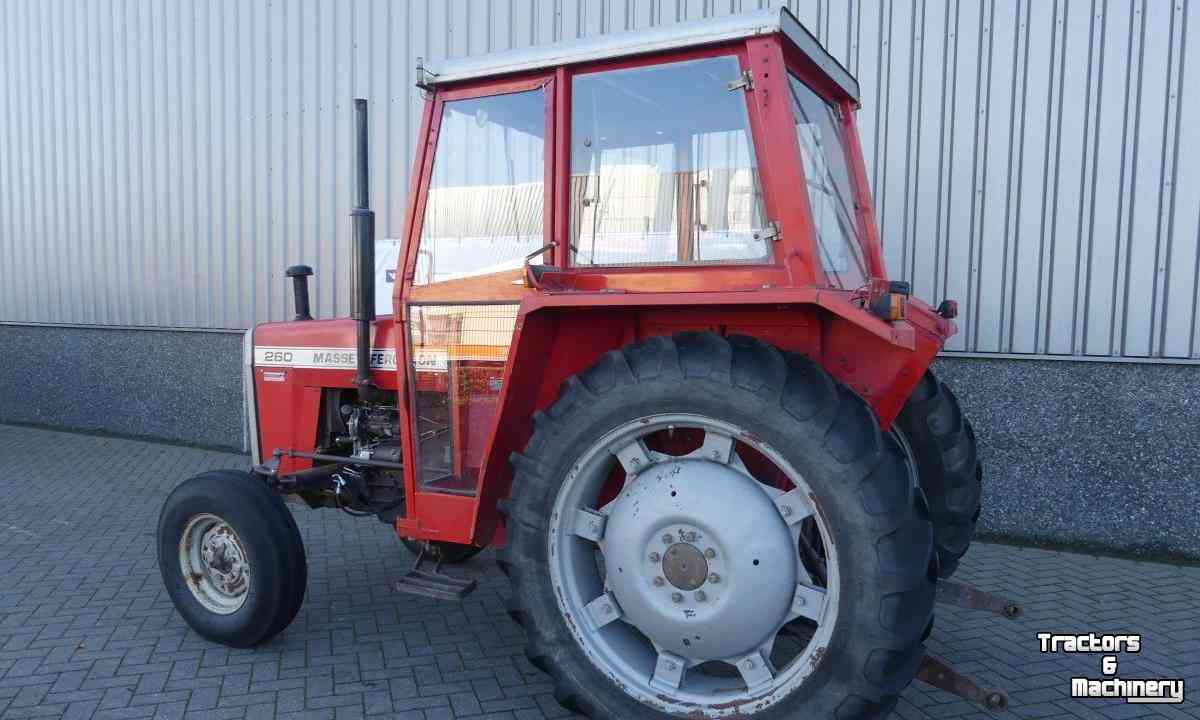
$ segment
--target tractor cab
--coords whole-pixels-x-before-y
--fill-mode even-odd
[[[410,358],[414,447],[419,489],[474,493],[485,470],[492,430],[501,411],[507,361],[521,316],[571,306],[627,307],[637,326],[591,344],[618,346],[622,340],[690,325],[678,310],[654,312],[649,307],[673,304],[728,307],[732,323],[755,322],[744,305],[777,302],[811,306],[790,321],[772,320],[765,325],[803,351],[825,352],[849,343],[840,333],[871,335],[873,343],[902,349],[891,360],[916,353],[908,378],[898,383],[855,362],[852,355],[888,363],[887,352],[843,349],[842,374],[869,394],[886,426],[952,324],[917,302],[910,308],[907,285],[887,281],[854,119],[858,82],[784,9],[419,67],[427,98],[403,261],[394,303],[408,328],[396,353]],[[822,349],[813,308],[841,318],[838,334]],[[511,380],[544,378],[514,368]],[[585,344],[574,363],[593,360]]]
[[[369,207],[368,101],[356,100],[358,147],[351,318],[313,320],[308,309],[307,266],[293,266],[296,320],[259,325],[245,335],[246,400],[253,468],[249,473],[203,474],[181,485],[164,506],[159,532],[162,573],[177,608],[201,634],[227,644],[254,645],[283,630],[297,614],[305,588],[303,543],[280,497],[385,521],[417,556],[396,590],[454,600],[472,591],[474,581],[440,571],[492,545],[513,582],[514,615],[527,627],[530,658],[553,676],[559,695],[589,717],[881,717],[916,674],[987,702],[1001,702],[923,653],[937,580],[953,573],[979,518],[981,472],[973,433],[951,392],[933,377],[928,365],[955,329],[953,301],[932,309],[886,275],[856,125],[858,83],[784,8],[418,66],[425,97],[390,315],[376,315],[374,219]],[[949,597],[1002,604],[969,587]]]
[[[885,277],[852,113],[858,104],[858,84],[785,9],[455,61],[418,70],[428,94],[404,285],[397,286],[397,302],[427,302],[463,296],[519,300],[528,292],[735,291],[808,285],[850,291],[865,289]]]

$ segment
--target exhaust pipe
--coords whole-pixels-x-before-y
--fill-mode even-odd
[[[355,247],[352,256],[352,298],[351,317],[356,320],[356,375],[355,382],[361,401],[370,402],[374,400],[377,389],[371,378],[371,325],[376,318],[374,278],[374,214],[369,208],[368,185],[368,143],[367,124],[368,102],[364,99],[355,99],[357,147],[357,205],[351,211],[353,234]]]

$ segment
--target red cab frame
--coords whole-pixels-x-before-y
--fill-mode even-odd
[[[519,303],[515,334],[510,345],[500,400],[476,494],[467,496],[421,491],[413,471],[406,472],[408,515],[396,522],[404,536],[481,544],[503,539],[495,502],[507,494],[512,475],[507,458],[528,440],[532,413],[552,403],[564,378],[589,366],[603,352],[652,335],[692,328],[755,334],[786,349],[816,357],[834,375],[865,397],[886,429],[953,327],[918,301],[910,304],[906,320],[885,323],[864,308],[869,286],[850,292],[827,287],[817,257],[815,235],[789,97],[789,72],[839,109],[858,210],[859,237],[872,281],[886,278],[854,114],[857,104],[810,59],[779,33],[698,48],[598,61],[498,79],[482,79],[434,89],[427,98],[405,227],[405,247],[394,299],[401,413],[405,467],[417,468],[411,338],[407,326],[410,303]],[[745,97],[767,214],[780,228],[769,264],[572,267],[568,250],[571,96],[572,78],[588,73],[714,57],[733,55],[754,80]],[[541,87],[546,93],[545,233],[550,265],[534,283],[484,282],[424,294],[414,284],[418,248],[444,104],[451,100],[524,91]]]

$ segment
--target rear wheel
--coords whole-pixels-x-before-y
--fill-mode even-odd
[[[982,489],[982,467],[979,461],[974,430],[964,415],[954,394],[927,371],[897,418],[892,431],[905,453],[912,472],[925,494],[929,505],[941,577],[950,577],[969,548],[981,509]]]
[[[931,527],[898,447],[880,432],[868,406],[812,362],[749,338],[725,338],[707,333],[655,338],[606,355],[592,369],[566,382],[555,405],[535,417],[534,434],[524,453],[512,457],[516,473],[511,497],[505,504],[509,544],[500,559],[514,581],[513,615],[528,630],[530,660],[553,676],[560,702],[591,717],[755,717],[866,718],[885,714],[914,676],[923,652],[922,635],[931,617],[934,581]]]
[[[267,641],[293,621],[302,603],[306,587],[307,570],[302,538],[291,514],[282,501],[261,482],[245,472],[215,471],[201,474],[181,483],[168,497],[159,516],[158,555],[160,570],[168,595],[188,625],[204,637],[233,647],[248,647]]]

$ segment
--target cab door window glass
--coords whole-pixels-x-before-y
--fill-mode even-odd
[[[545,90],[538,90],[444,102],[420,238],[414,283],[420,286],[520,269],[525,256],[545,245],[543,224],[545,164]]]
[[[856,221],[855,203],[841,126],[835,107],[821,98],[793,75],[789,75],[789,87],[795,127],[822,268],[830,285],[854,290],[865,284],[869,276],[863,256],[862,245]]]
[[[573,264],[583,266],[763,262],[770,258],[757,162],[750,132],[744,91],[730,91],[727,83],[740,77],[741,69],[735,56],[724,56],[650,66],[582,74],[572,80],[570,211],[570,241]]]
[[[546,90],[539,90],[448,101],[443,106],[420,235],[412,295],[479,298],[491,279],[507,287],[527,256],[544,247]],[[411,376],[418,483],[424,491],[471,495],[476,491],[501,392],[506,358],[514,331],[517,306],[510,303],[466,304],[409,302]]]

